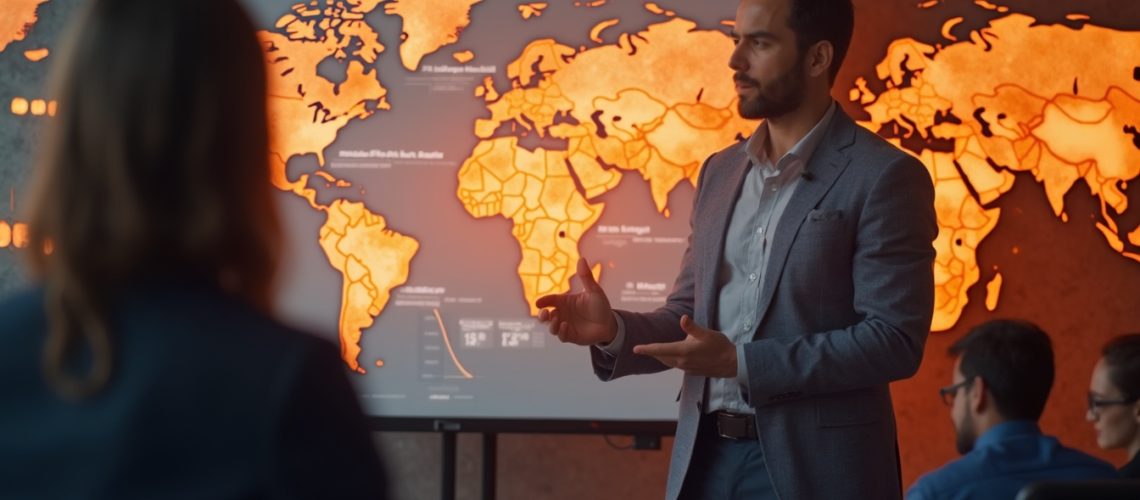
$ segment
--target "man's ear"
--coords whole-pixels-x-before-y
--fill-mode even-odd
[[[815,43],[807,49],[807,65],[809,73],[812,77],[827,76],[834,58],[834,48],[831,42],[826,40]]]
[[[969,397],[969,408],[974,413],[981,413],[986,410],[992,403],[987,392],[988,388],[983,378],[979,376],[975,376],[970,386]]]

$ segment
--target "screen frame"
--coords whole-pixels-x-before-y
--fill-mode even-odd
[[[382,432],[462,432],[485,433],[550,434],[650,435],[673,436],[676,430],[676,420],[601,420],[579,419],[511,419],[487,418],[410,417],[367,416],[371,430]]]

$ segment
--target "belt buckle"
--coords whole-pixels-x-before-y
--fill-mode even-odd
[[[725,411],[715,411],[717,430],[717,434],[723,438],[737,440],[747,439],[749,436],[748,428],[749,424],[749,415],[745,414],[741,414]]]

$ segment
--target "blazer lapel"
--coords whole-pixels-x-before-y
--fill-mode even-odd
[[[782,274],[791,246],[801,226],[809,213],[829,191],[848,164],[851,159],[842,151],[854,142],[856,125],[841,109],[837,109],[825,138],[811,158],[809,164],[805,166],[805,173],[810,173],[811,180],[804,179],[799,182],[780,219],[773,240],[758,308],[758,323],[762,323]]]

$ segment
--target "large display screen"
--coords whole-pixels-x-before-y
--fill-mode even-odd
[[[615,307],[644,312],[665,303],[687,242],[690,206],[701,163],[708,155],[749,135],[758,123],[739,118],[728,60],[736,0],[693,1],[322,0],[259,0],[246,2],[260,28],[270,78],[271,164],[289,241],[279,308],[285,319],[336,341],[368,412],[375,416],[645,421],[674,419],[679,371],[602,383],[593,375],[585,348],[559,344],[536,320],[535,298],[571,289],[576,260],[586,257]],[[1028,288],[1024,264],[1047,252],[1052,264],[1034,271],[1090,290],[1107,309],[1136,312],[1135,278],[1140,268],[1140,219],[1133,181],[1140,170],[1140,34],[1125,26],[1140,16],[1118,5],[1110,12],[1081,11],[1083,3],[906,1],[859,2],[855,43],[833,92],[842,107],[860,123],[906,149],[926,163],[936,185],[939,225],[933,338],[962,327],[963,315],[978,319],[1026,309],[1001,309],[1006,296],[1019,305],[1036,295],[1040,322],[1064,312],[1053,288]],[[21,194],[39,129],[57,110],[44,85],[56,38],[79,2],[72,0],[7,0],[0,8],[0,197],[0,270],[5,291],[21,283],[16,264],[26,229],[20,220]],[[1063,253],[1077,247],[1100,255],[1091,267],[1114,270],[1106,280],[1080,271],[1087,263]],[[1064,229],[1084,235],[1067,241],[1041,242],[1033,236]],[[923,422],[902,414],[903,428]]]

